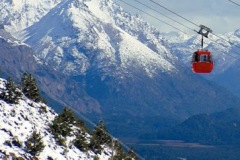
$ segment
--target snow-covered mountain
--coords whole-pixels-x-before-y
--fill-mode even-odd
[[[192,115],[199,113],[210,113],[228,108],[240,104],[240,101],[230,93],[223,89],[197,75],[192,74],[190,67],[186,67],[178,57],[170,46],[170,43],[166,41],[159,31],[144,21],[138,16],[129,14],[111,0],[63,0],[50,7],[46,7],[47,3],[42,3],[43,8],[47,8],[46,14],[39,14],[37,9],[32,9],[37,13],[33,14],[26,14],[26,19],[20,19],[20,24],[30,24],[25,22],[28,19],[35,19],[36,23],[32,23],[27,28],[21,27],[13,33],[15,37],[23,41],[33,48],[34,52],[34,57],[40,65],[44,65],[61,74],[58,75],[54,74],[52,80],[47,82],[50,86],[42,84],[43,87],[60,100],[80,112],[85,111],[85,114],[94,113],[88,117],[97,119],[103,116],[106,120],[107,124],[112,125],[110,129],[118,135],[134,137],[145,134],[145,132],[154,134],[156,131],[185,119]],[[2,24],[10,31],[13,22]],[[9,20],[14,19],[11,13],[3,18]],[[43,78],[49,70],[45,70],[39,74]],[[13,5],[9,3],[8,12],[12,12]],[[64,79],[65,84],[60,81],[62,77],[69,79]],[[35,15],[41,15],[37,21]],[[50,88],[56,86],[55,90]],[[40,3],[39,0],[34,3]],[[32,4],[26,4],[25,7]]]
[[[0,24],[4,24],[6,29],[12,33],[20,30],[32,25],[33,24],[38,21],[46,14],[55,6],[62,0],[45,0],[37,1],[17,0],[19,1],[13,0],[2,0],[0,6],[1,4],[1,7]]]
[[[39,61],[52,66],[54,69],[59,70],[68,75],[72,75],[76,76],[81,75],[85,75],[89,68],[93,66],[100,68],[105,72],[109,72],[104,69],[111,67],[115,67],[125,75],[127,75],[129,66],[141,67],[149,75],[154,76],[156,69],[159,69],[169,71],[176,71],[176,68],[169,61],[164,58],[168,54],[173,60],[173,56],[160,44],[162,43],[160,37],[156,37],[154,30],[139,18],[129,15],[123,16],[125,12],[121,11],[120,7],[110,1],[88,1],[84,3],[84,1],[75,0],[73,1],[63,1],[60,3],[38,22],[30,27],[20,34],[19,38],[23,40],[34,48],[38,54],[34,55],[39,59]],[[119,27],[119,25],[129,23],[129,19],[133,19],[131,31],[128,27],[124,26],[125,31]],[[144,28],[145,26],[149,31],[145,33],[140,33],[143,35],[139,35],[138,31]],[[142,38],[146,44],[139,42],[138,38]],[[130,36],[126,31],[132,32]],[[149,38],[149,43],[145,40]],[[149,44],[153,47],[148,47]],[[93,52],[99,52],[96,54]],[[131,21],[129,25],[131,26]]]
[[[49,128],[50,125],[54,119],[57,115],[55,111],[43,103],[37,103],[31,100],[24,96],[19,99],[17,104],[10,104],[1,99],[0,100],[0,159],[12,158],[13,159],[21,158],[26,159],[32,159],[34,156],[27,152],[25,143],[30,136],[35,131],[41,135],[43,143],[45,147],[39,154],[37,158],[42,160],[49,159],[70,159],[74,160],[85,159],[94,159],[94,157],[98,157],[103,160],[110,158],[112,154],[109,147],[105,146],[103,150],[100,154],[96,154],[92,151],[83,152],[74,146],[72,142],[75,137],[74,135],[70,136],[66,138],[66,145],[62,146],[57,143],[55,138]],[[6,80],[0,78],[0,93],[2,93],[5,86]],[[92,137],[87,133],[85,133],[87,138]]]

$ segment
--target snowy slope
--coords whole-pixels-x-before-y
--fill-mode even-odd
[[[0,7],[1,5],[0,23],[5,26],[6,29],[12,33],[19,30],[23,29],[31,25],[36,22],[41,18],[52,8],[62,0],[41,0],[36,1],[20,0],[1,0],[1,2]]]
[[[77,159],[75,160],[84,159],[93,159],[93,157],[97,155],[91,151],[85,152],[85,153],[79,150],[74,146],[69,144],[73,137],[67,137],[67,143],[68,141],[67,147],[59,146],[56,142],[53,136],[49,131],[49,127],[48,126],[57,114],[51,109],[43,103],[36,103],[24,97],[19,100],[19,104],[9,104],[2,100],[0,100],[0,158],[4,158],[5,155],[14,155],[17,157],[22,157],[25,159],[30,159],[31,155],[25,151],[24,147],[24,143],[34,130],[40,133],[43,138],[43,140],[45,147],[38,157],[40,159],[44,160],[50,157],[54,159]],[[100,159],[104,160],[109,158],[110,153],[109,149],[105,146],[104,153],[98,155]],[[12,142],[17,141],[21,143],[21,147],[14,144],[10,145],[6,142]],[[4,86],[5,79],[0,79],[0,91]]]

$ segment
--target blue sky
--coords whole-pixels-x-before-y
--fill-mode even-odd
[[[181,15],[197,24],[202,24],[212,29],[214,33],[227,33],[235,30],[240,28],[240,6],[235,5],[227,0],[153,0],[156,2]],[[113,0],[116,2],[129,12],[133,13],[137,13],[142,15],[144,19],[164,32],[173,31],[177,30],[141,12],[126,5],[119,0]],[[198,27],[184,20],[162,8],[153,3],[149,0],[137,0],[145,4],[174,19],[193,29],[198,30]],[[190,30],[182,26],[147,8],[140,4],[134,0],[122,0],[133,5],[169,23],[186,32],[191,32]],[[231,0],[239,4],[240,4],[240,0]]]

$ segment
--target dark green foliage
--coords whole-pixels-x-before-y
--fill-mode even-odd
[[[81,129],[83,132],[90,133],[89,128],[85,125],[84,121],[80,120],[77,120],[75,126]]]
[[[28,152],[34,156],[38,155],[44,148],[45,146],[42,141],[42,138],[40,134],[35,131],[33,131],[32,135],[29,137],[25,143],[27,152]]]
[[[134,151],[133,148],[130,148],[125,159],[128,160],[137,160],[138,158],[138,157]]]
[[[43,99],[40,95],[40,93],[36,83],[35,78],[31,75],[33,74],[29,74],[25,72],[22,77],[21,82],[22,91],[25,95],[25,96],[34,101],[37,102],[43,101]]]
[[[112,148],[114,149],[116,153],[115,154],[113,158],[114,160],[117,159],[115,160],[120,160],[125,159],[127,155],[125,151],[123,149],[121,145],[118,141],[114,141]]]
[[[86,134],[82,133],[84,132],[79,131],[76,136],[76,139],[74,140],[74,144],[79,150],[83,151],[87,151],[88,149],[88,144],[86,140]]]
[[[66,140],[67,136],[71,136],[75,135],[75,138],[73,142],[74,146],[80,150],[85,152],[89,150],[91,150],[97,154],[100,154],[103,149],[103,145],[111,147],[114,151],[113,159],[123,159],[127,157],[131,157],[131,156],[125,153],[122,147],[117,141],[113,141],[112,137],[110,135],[107,131],[103,121],[99,121],[101,122],[96,126],[94,128],[91,135],[90,140],[87,138],[87,133],[89,133],[89,129],[88,128],[84,123],[84,122],[76,119],[74,115],[73,111],[66,107],[65,107],[62,112],[57,116],[55,118],[50,126],[50,129],[56,140],[58,144],[63,145],[61,146],[66,146]],[[72,129],[75,128],[74,130]]]
[[[99,124],[94,128],[90,142],[89,147],[91,149],[96,153],[100,153],[102,149],[102,146],[100,145],[107,144],[105,145],[110,145],[112,141],[112,139],[110,135],[108,134],[103,121],[101,120]]]
[[[55,118],[50,126],[50,128],[53,134],[59,143],[59,144],[63,145],[65,144],[64,137],[66,137],[70,135],[72,131],[72,128],[71,128],[77,121],[74,115],[73,111],[68,108],[65,107],[63,110],[63,112],[56,117]]]
[[[17,104],[19,99],[20,99],[22,95],[21,93],[14,83],[12,79],[12,78],[9,77],[5,84],[5,89],[3,89],[1,95],[0,93],[0,98],[9,103]]]

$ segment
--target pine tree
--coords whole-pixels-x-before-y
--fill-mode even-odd
[[[116,152],[113,159],[116,160],[114,159],[120,160],[125,159],[127,156],[121,145],[118,141],[115,141],[114,146],[114,148]]]
[[[32,75],[33,74],[29,74],[25,72],[22,77],[21,79],[21,83],[22,91],[25,95],[27,97],[32,100],[36,102],[39,102],[43,100],[41,96],[40,97],[40,92],[37,86],[35,79]]]
[[[72,127],[77,121],[74,115],[73,111],[66,107],[62,110],[64,111],[56,117],[55,118],[50,126],[50,128],[53,134],[59,143],[59,144],[64,145],[64,138],[70,135],[72,131]]]
[[[132,147],[129,149],[129,150],[125,159],[128,160],[137,160],[138,158],[138,157],[134,151]]]
[[[9,77],[6,82],[5,85],[5,89],[3,89],[0,95],[0,98],[4,100],[9,103],[12,103],[17,104],[19,99],[20,99],[22,95],[20,91],[16,86],[13,81],[11,77]]]
[[[86,138],[86,135],[81,131],[79,131],[76,136],[76,139],[74,140],[74,144],[79,150],[83,151],[87,151],[88,150],[88,146]]]
[[[99,124],[95,127],[94,128],[90,142],[89,147],[90,148],[96,153],[100,153],[100,152],[102,149],[101,145],[106,144],[106,145],[110,145],[112,141],[112,139],[110,135],[108,133],[104,124],[103,120],[101,120]]]
[[[27,140],[25,143],[27,152],[28,152],[34,156],[38,155],[42,150],[43,152],[43,150],[45,146],[42,140],[42,139],[41,135],[34,130],[32,134]]]

